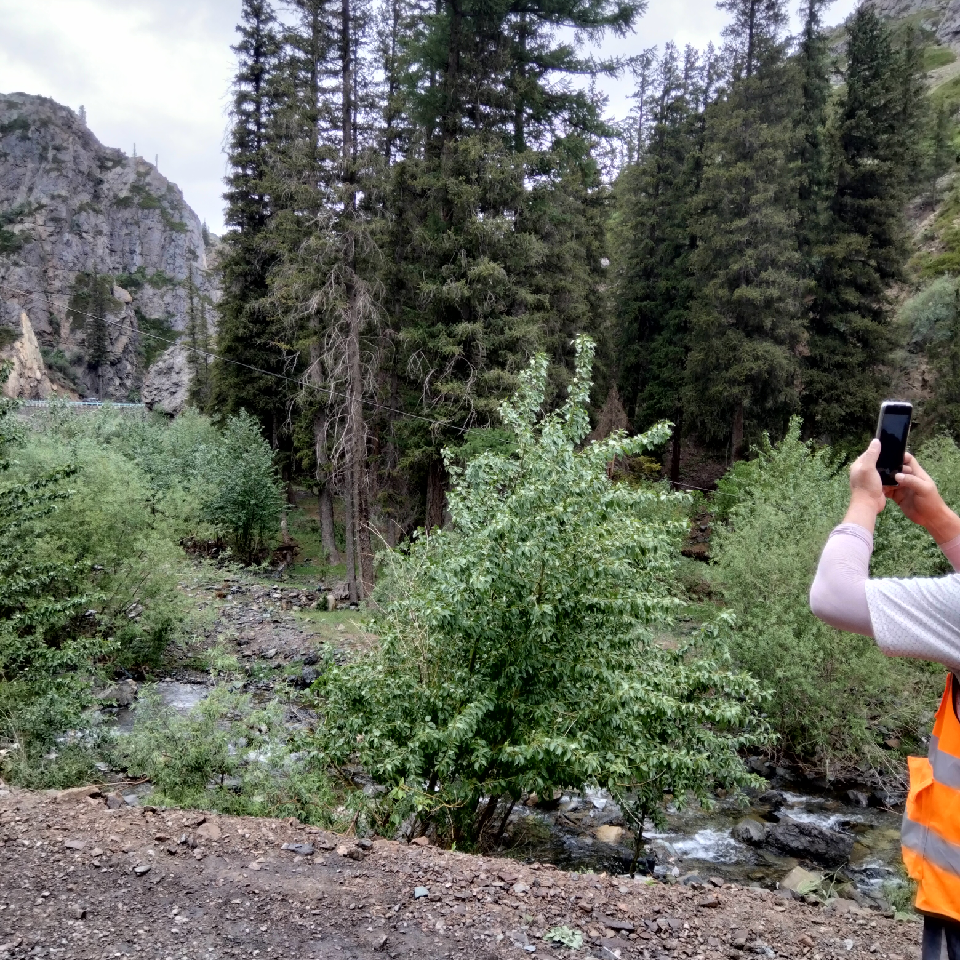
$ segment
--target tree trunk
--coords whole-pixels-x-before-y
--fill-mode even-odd
[[[736,462],[741,458],[744,439],[744,406],[743,401],[739,401],[736,406],[732,428],[731,447],[731,462]]]
[[[326,437],[327,428],[325,415],[318,415],[314,420],[315,453],[317,462],[318,502],[322,545],[328,564],[339,564],[341,560],[336,544],[334,518],[333,499],[330,487],[330,463]]]
[[[446,503],[446,471],[441,459],[437,458],[431,462],[428,472],[427,487],[425,528],[428,532],[436,528],[443,528]]]
[[[346,467],[346,494],[344,498],[346,536],[345,551],[346,573],[350,602],[355,603],[359,602],[358,581],[356,566],[356,542],[354,534],[355,526],[353,488],[353,466],[352,458],[348,456]]]
[[[672,437],[670,469],[670,481],[675,487],[679,485],[680,471],[681,438],[682,420],[682,411],[678,411]]]

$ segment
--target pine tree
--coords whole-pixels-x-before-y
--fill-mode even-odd
[[[949,434],[956,442],[960,442],[960,285],[955,292],[953,309],[946,328],[939,342],[935,341],[930,352],[934,376],[932,396],[924,408],[924,420],[935,426],[937,430]]]
[[[395,321],[403,354],[401,400],[424,404],[431,418],[450,426],[433,431],[425,426],[397,425],[405,459],[426,484],[426,526],[442,524],[444,473],[439,449],[463,428],[493,423],[500,399],[511,390],[528,357],[544,342],[537,315],[563,300],[562,277],[549,278],[541,268],[547,252],[539,230],[554,231],[557,225],[537,208],[552,176],[561,182],[567,169],[578,217],[587,216],[592,200],[585,167],[568,163],[581,150],[561,148],[559,141],[567,137],[589,139],[597,133],[598,109],[590,95],[550,79],[595,70],[552,36],[555,28],[567,26],[594,38],[607,29],[623,30],[633,22],[639,7],[628,0],[590,0],[586,3],[528,4],[522,10],[470,0],[440,0],[435,13],[407,43],[409,114],[419,122],[419,141],[394,169],[390,199],[390,292],[401,299]]]
[[[797,403],[798,383],[797,352],[803,336],[801,263],[797,242],[797,182],[791,158],[794,153],[795,86],[784,34],[787,18],[781,0],[726,0],[717,5],[733,14],[733,22],[726,30],[726,53],[732,68],[728,91],[708,111],[703,180],[693,219],[698,245],[691,258],[698,294],[691,309],[691,354],[687,365],[684,404],[698,433],[709,442],[726,443],[734,460],[744,452],[745,440],[764,430],[781,433]]]
[[[798,243],[807,277],[813,275],[816,252],[823,239],[829,187],[829,175],[826,142],[827,109],[831,94],[829,45],[823,22],[823,12],[833,0],[805,0],[803,11],[804,21],[796,56],[800,77],[800,97],[796,125],[796,160],[798,172],[798,200],[797,223]]]
[[[922,89],[917,82],[918,59],[913,45],[897,52],[888,29],[871,8],[863,7],[856,12],[850,26],[845,80],[831,137],[832,169],[828,216],[811,310],[809,344],[804,376],[805,427],[814,435],[832,441],[861,437],[873,427],[884,382],[882,366],[894,344],[889,326],[888,288],[901,277],[905,258],[903,210],[917,160]]]
[[[272,120],[277,108],[275,76],[280,49],[277,20],[268,0],[243,0],[238,44],[233,49],[239,61],[235,80],[229,148],[225,222],[228,228],[223,240],[222,268],[222,296],[218,304],[218,360],[214,363],[211,402],[216,411],[226,414],[245,409],[259,418],[275,448],[285,414],[286,396],[273,375],[286,373],[276,318],[266,299],[269,292],[268,279],[276,261],[266,233],[273,213],[273,199],[268,192]]]
[[[205,298],[197,285],[193,265],[188,268],[187,289],[187,323],[185,331],[187,361],[190,377],[189,399],[193,405],[202,410],[208,406],[210,398],[210,382],[209,355],[210,347]]]
[[[638,164],[623,171],[617,184],[618,202],[615,297],[620,384],[628,413],[638,430],[665,418],[675,422],[671,460],[671,479],[678,480],[680,439],[683,425],[682,388],[689,347],[688,315],[693,289],[689,257],[693,246],[690,225],[691,204],[699,188],[702,166],[703,110],[713,94],[716,66],[711,50],[701,59],[693,49],[686,50],[683,64],[674,46],[668,44],[660,61],[652,97],[648,99],[651,127]]]

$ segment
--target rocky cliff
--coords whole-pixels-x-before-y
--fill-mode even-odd
[[[900,20],[909,20],[925,33],[933,34],[938,42],[955,50],[960,50],[960,0],[865,0],[866,5],[871,7],[884,17]]]
[[[117,400],[138,399],[143,392],[170,411],[181,405],[186,388],[186,346],[196,338],[203,339],[205,325],[212,336],[218,290],[212,241],[178,189],[145,160],[102,145],[72,110],[45,98],[16,93],[0,96],[0,347],[9,355],[31,354],[30,375],[22,377],[17,392],[23,396],[56,390]],[[36,343],[43,361],[37,370]],[[35,335],[36,344],[24,342]]]

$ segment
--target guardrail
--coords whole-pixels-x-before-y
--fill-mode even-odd
[[[20,400],[23,407],[66,407],[88,409],[97,409],[102,407],[119,408],[126,408],[146,410],[144,403],[132,403],[108,401],[78,401],[48,400]]]

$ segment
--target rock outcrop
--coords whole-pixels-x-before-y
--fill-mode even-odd
[[[144,379],[141,395],[143,403],[150,409],[170,415],[174,415],[182,411],[187,403],[191,378],[191,372],[185,349],[178,343],[165,350],[149,369]]]
[[[202,301],[211,320],[219,294],[215,270],[210,263],[214,245],[178,189],[146,161],[103,146],[73,111],[46,98],[18,93],[0,96],[0,344],[21,334],[21,315],[26,313],[39,348],[44,351],[49,379],[79,394],[119,400],[138,399],[148,367],[189,327],[191,292],[195,310]],[[185,396],[185,390],[170,388],[169,395]]]
[[[960,50],[960,0],[865,0],[866,5],[871,7],[882,16],[895,19],[914,18],[918,26],[925,27],[934,33],[941,44]]]
[[[0,361],[12,361],[12,368],[2,388],[3,395],[11,398],[30,399],[48,399],[54,391],[50,382],[33,328],[26,313],[20,312],[20,336],[6,348],[0,352]]]

